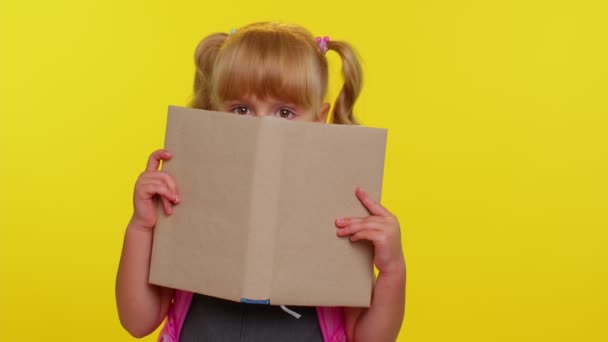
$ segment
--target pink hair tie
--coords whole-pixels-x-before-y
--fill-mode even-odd
[[[330,37],[326,36],[322,38],[320,37],[316,37],[316,41],[319,48],[324,55],[327,51],[328,49],[327,46],[328,41],[329,43],[329,38]]]

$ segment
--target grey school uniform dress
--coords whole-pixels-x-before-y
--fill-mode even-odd
[[[301,342],[323,342],[322,336],[315,307],[289,306],[290,309],[302,315],[299,320],[284,311],[278,306],[239,303],[199,294],[195,294],[185,320],[180,337],[180,342],[198,342],[202,341],[221,342],[271,342],[278,341]]]

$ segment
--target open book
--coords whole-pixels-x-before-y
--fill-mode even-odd
[[[296,122],[275,118],[261,118],[169,106],[165,146],[173,155],[173,159],[164,163],[163,170],[175,177],[181,201],[174,209],[173,215],[166,217],[160,208],[154,235],[149,282],[154,284],[195,292],[230,300],[278,305],[341,306],[370,306],[373,278],[373,246],[368,242],[352,242],[347,238],[337,238],[335,219],[343,217],[361,217],[370,215],[353,193],[358,185],[375,199],[380,200],[387,130],[367,127]]]

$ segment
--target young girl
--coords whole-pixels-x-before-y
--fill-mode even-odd
[[[155,201],[159,199],[166,215],[172,215],[172,207],[180,202],[177,185],[170,175],[158,170],[161,161],[171,159],[171,152],[159,149],[150,155],[146,171],[139,176],[134,188],[134,213],[127,227],[116,283],[116,295],[120,321],[128,332],[138,337],[150,334],[167,318],[159,340],[164,341],[337,341],[395,341],[404,316],[405,294],[405,264],[401,245],[399,224],[397,218],[358,187],[354,194],[368,210],[370,215],[366,217],[336,218],[336,238],[350,238],[353,242],[370,241],[374,247],[374,262],[379,272],[374,287],[371,306],[367,308],[324,308],[290,307],[303,316],[297,320],[276,306],[242,304],[148,284],[153,231],[156,221]],[[353,50],[348,43],[315,37],[301,27],[274,23],[255,23],[230,34],[220,33],[211,35],[202,40],[195,52],[196,71],[192,107],[234,113],[240,115],[266,116],[271,115],[289,120],[326,122],[330,105],[323,102],[327,90],[328,74],[326,52],[334,51],[341,57],[344,82],[328,121],[338,124],[354,124],[353,107],[362,86],[362,71]]]

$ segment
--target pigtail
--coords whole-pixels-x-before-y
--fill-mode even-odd
[[[194,108],[205,109],[207,110],[212,109],[211,98],[211,80],[214,64],[219,51],[228,36],[226,33],[216,33],[204,38],[198,45],[195,51],[195,61],[196,71],[194,81],[194,94],[190,106]]]
[[[344,85],[339,93],[334,105],[331,118],[331,122],[337,124],[357,124],[353,114],[353,107],[361,91],[362,85],[362,70],[354,49],[348,43],[340,41],[327,41],[327,49],[332,50],[339,54],[342,60],[342,72],[344,81]]]

